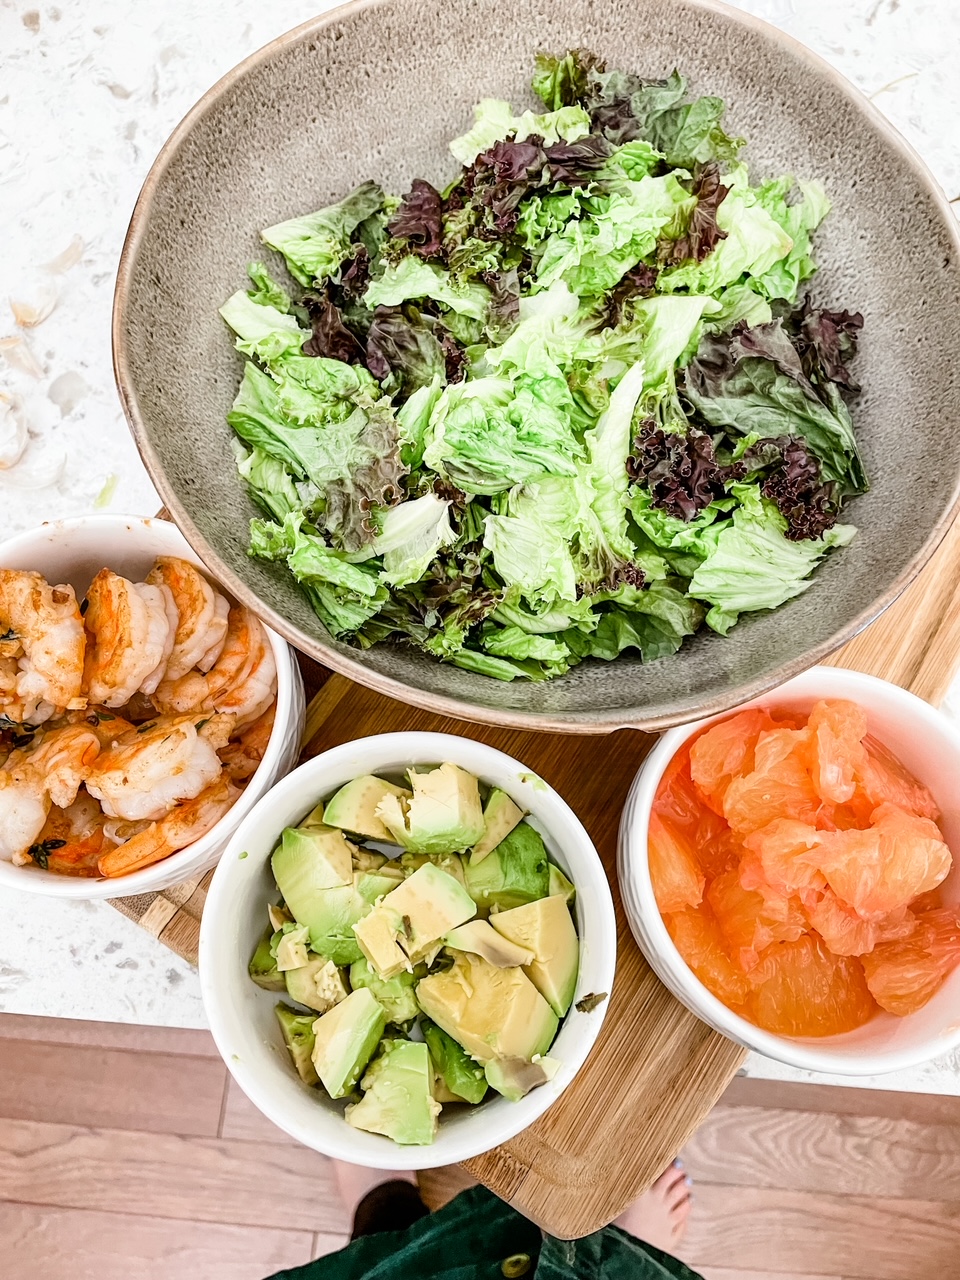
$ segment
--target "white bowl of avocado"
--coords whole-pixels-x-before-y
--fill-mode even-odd
[[[376,736],[344,744],[300,766],[259,801],[232,838],[210,886],[200,934],[200,974],[207,1014],[220,1052],[241,1089],[269,1119],[307,1146],[337,1158],[373,1167],[419,1169],[463,1161],[494,1148],[535,1122],[573,1079],[599,1034],[616,970],[616,927],[611,893],[600,859],[583,826],[557,793],[518,761],[484,744],[452,735],[411,732]]]

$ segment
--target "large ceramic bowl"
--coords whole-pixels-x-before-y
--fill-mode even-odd
[[[274,1010],[281,997],[253,984],[246,967],[265,925],[267,903],[278,899],[269,859],[284,826],[292,825],[349,780],[367,772],[400,776],[408,766],[451,761],[510,794],[542,836],[551,858],[566,873],[576,888],[574,915],[580,942],[580,963],[574,1002],[589,994],[611,993],[616,963],[616,927],[612,897],[601,861],[585,829],[561,797],[515,759],[472,739],[446,734],[408,732],[373,736],[343,744],[303,764],[264,796],[235,833],[212,880],[203,915],[199,952],[201,986],[209,1024],[227,1067],[252,1102],[271,1120],[302,1143],[330,1156],[370,1167],[420,1169],[461,1162],[498,1146],[535,1122],[570,1084],[598,1037],[609,1002],[605,1000],[588,1012],[572,1007],[563,1020],[549,1054],[561,1063],[557,1076],[516,1103],[492,1094],[478,1107],[458,1107],[442,1115],[435,1143],[425,1147],[402,1147],[381,1136],[354,1129],[343,1118],[344,1105],[299,1081],[283,1044]]]
[[[35,865],[17,866],[0,858],[0,886],[46,895],[76,899],[97,899],[129,897],[158,891],[204,872],[214,865],[234,830],[264,792],[293,767],[298,756],[305,711],[304,687],[295,655],[280,635],[267,631],[276,662],[278,691],[275,722],[263,759],[233,806],[203,837],[161,861],[121,877],[106,879],[72,877],[48,871]],[[97,572],[104,567],[141,581],[158,555],[179,556],[203,567],[175,525],[165,520],[105,513],[43,523],[0,544],[0,568],[38,570],[52,583],[70,583],[80,599]]]
[[[894,599],[933,551],[955,506],[960,459],[960,240],[953,214],[923,165],[871,105],[822,61],[768,25],[709,0],[574,0],[546,5],[536,0],[452,0],[440,11],[433,0],[375,0],[344,6],[272,42],[217,83],[178,126],[150,173],[134,213],[120,265],[114,320],[115,367],[125,408],[151,476],[190,542],[214,573],[299,648],[363,684],[441,712],[478,720],[563,731],[602,732],[625,724],[658,729],[740,703],[811,665],[863,627]],[[415,650],[381,645],[361,652],[331,640],[284,567],[247,558],[247,522],[254,511],[237,478],[225,419],[242,369],[216,308],[245,281],[245,262],[262,255],[259,229],[335,199],[368,176],[401,193],[417,175],[441,184],[456,171],[446,142],[467,128],[475,100],[492,95],[534,105],[528,87],[535,51],[590,46],[614,65],[660,77],[678,65],[696,91],[722,95],[732,129],[750,139],[746,155],[757,176],[790,172],[822,181],[834,205],[817,243],[816,301],[861,310],[867,319],[856,371],[864,387],[855,414],[873,489],[849,508],[861,536],[819,570],[811,590],[774,613],[744,620],[726,640],[702,633],[675,656],[643,667],[637,658],[585,663],[554,683],[504,683],[443,665]]]
[[[882,1011],[855,1031],[822,1038],[789,1037],[765,1031],[731,1011],[698,980],[673,943],[659,911],[650,876],[647,843],[649,817],[656,791],[667,766],[682,746],[711,722],[706,720],[666,732],[644,761],[625,802],[620,829],[618,873],[625,911],[635,938],[660,979],[690,1010],[714,1028],[748,1048],[797,1068],[855,1076],[867,1076],[913,1067],[956,1049],[960,1042],[960,969],[955,969],[928,1003],[914,1013],[901,1018]],[[960,765],[960,733],[952,721],[918,697],[886,681],[850,670],[817,666],[756,703],[806,713],[820,699],[852,699],[867,712],[868,732],[890,749],[907,768],[930,789],[941,811],[939,824],[956,861],[941,889],[944,906],[960,906],[960,811],[956,783]]]

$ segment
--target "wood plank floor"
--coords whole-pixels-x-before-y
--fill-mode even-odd
[[[324,1158],[301,1147],[263,1118],[231,1081],[207,1033],[0,1015],[0,1276],[5,1280],[256,1280],[341,1247],[348,1227]],[[695,1182],[695,1208],[681,1256],[709,1280],[940,1280],[960,1274],[960,1099],[742,1080],[733,1085],[683,1155]],[[424,1195],[434,1207],[465,1183],[465,1175],[453,1169],[429,1176]]]

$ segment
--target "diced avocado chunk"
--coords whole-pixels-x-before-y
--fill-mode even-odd
[[[377,804],[387,795],[409,799],[412,793],[408,790],[370,774],[361,776],[342,786],[326,804],[324,821],[328,824],[371,839],[390,842],[394,839],[390,832],[376,813]]]
[[[525,967],[525,972],[559,1017],[564,1017],[573,1000],[579,968],[579,942],[570,912],[564,896],[555,894],[507,911],[500,912],[490,917],[491,926],[506,939],[534,953],[536,959]]]
[[[364,901],[372,905],[399,886],[403,881],[403,875],[399,868],[391,867],[385,867],[375,871],[360,871],[354,873],[354,882],[357,892]]]
[[[299,824],[300,827],[308,828],[313,827],[321,827],[325,825],[324,818],[324,804],[320,802],[303,818]]]
[[[515,1056],[528,1059],[547,1052],[557,1031],[558,1021],[554,1012],[520,968],[499,969],[478,956],[463,951],[449,970],[433,973],[421,980],[416,989],[417,1000],[424,1013],[462,1046],[470,1056],[484,1064],[493,1058]]]
[[[414,993],[414,989],[417,978],[412,972],[404,971],[389,979],[383,979],[374,971],[367,959],[364,957],[350,965],[350,986],[355,990],[361,987],[368,988],[382,1005],[388,1021],[398,1025],[408,1023],[417,1016],[419,1009]]]
[[[376,808],[377,816],[391,832],[391,837],[412,853],[445,853],[469,848],[481,838],[484,828],[478,781],[473,775],[450,763],[445,763],[427,772],[408,771],[414,794],[409,801],[394,795],[385,795]]]
[[[385,855],[363,848],[357,848],[353,854],[352,859],[354,871],[365,872],[376,871],[384,867],[389,862]]]
[[[354,925],[370,911],[370,905],[357,891],[354,884],[319,891],[314,895],[308,920],[310,943],[313,950],[331,960],[338,966],[347,966],[360,957],[361,953],[354,930]]]
[[[396,922],[393,916],[384,911],[382,905],[372,910],[354,925],[354,936],[359,950],[369,963],[373,971],[382,979],[390,979],[411,968],[411,961],[399,945]]]
[[[483,1100],[488,1085],[483,1070],[454,1039],[428,1018],[421,1020],[421,1028],[433,1062],[445,1086],[455,1099],[476,1104]]]
[[[495,1090],[512,1101],[519,1101],[533,1089],[547,1083],[555,1074],[560,1064],[554,1060],[547,1057],[538,1057],[534,1062],[518,1057],[492,1059],[484,1067],[486,1082]]]
[[[379,976],[389,978],[423,957],[444,934],[477,913],[475,903],[457,880],[428,861],[385,897],[371,913],[356,926],[355,933],[362,950]]]
[[[436,1136],[441,1107],[432,1094],[433,1071],[426,1043],[403,1040],[389,1040],[384,1043],[380,1054],[370,1065],[362,1080],[363,1098],[346,1109],[345,1118],[355,1128],[385,1135],[401,1145],[430,1145]]]
[[[475,864],[481,862],[523,819],[524,813],[506,793],[498,788],[493,788],[489,795],[483,811],[484,825],[484,833],[471,851],[470,860]]]
[[[574,903],[576,895],[575,887],[562,871],[555,864],[549,863],[548,896],[560,895],[564,897],[569,907]]]
[[[500,968],[524,966],[536,959],[533,952],[517,945],[500,934],[486,920],[472,920],[444,935],[444,945],[457,950],[473,952]]]
[[[338,830],[329,827],[305,828],[286,828],[272,858],[273,874],[289,910],[300,924],[309,927],[311,937],[324,931],[318,920],[325,916],[328,908],[322,905],[325,895],[329,890],[346,886],[353,887],[352,847]]]
[[[299,1075],[305,1084],[313,1087],[320,1082],[312,1060],[315,1038],[313,1028],[315,1018],[311,1015],[301,1015],[283,1003],[277,1005],[275,1011],[284,1041]]]
[[[287,991],[290,998],[320,1013],[324,1013],[334,1005],[345,999],[349,992],[340,970],[332,961],[323,956],[313,955],[304,966],[291,970],[285,974]]]
[[[276,949],[276,961],[278,970],[283,973],[306,965],[308,961],[307,947],[309,940],[307,927],[291,923],[283,926],[280,932],[281,936]]]
[[[479,863],[467,862],[465,866],[466,889],[483,911],[496,907],[500,911],[507,910],[546,896],[549,883],[549,865],[546,851],[540,834],[526,822],[520,822],[494,850]]]
[[[292,922],[292,917],[285,907],[270,903],[267,908],[271,928],[273,931],[282,930],[284,924]]]
[[[408,877],[429,861],[458,880],[461,884],[465,884],[465,876],[463,860],[457,853],[441,854],[425,854],[403,853],[399,860],[399,865],[404,876]]]
[[[385,1016],[381,1005],[367,988],[359,988],[313,1023],[315,1041],[312,1057],[319,1078],[332,1098],[344,1097],[352,1091],[377,1047],[385,1027]]]
[[[258,944],[249,963],[248,972],[252,980],[263,989],[270,991],[282,991],[286,989],[284,975],[278,970],[275,956],[271,949],[272,930],[267,930]]]

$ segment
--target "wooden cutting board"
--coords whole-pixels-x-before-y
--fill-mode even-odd
[[[316,690],[308,709],[303,759],[346,741],[375,733],[407,729],[449,731],[483,740],[518,758],[553,785],[580,816],[600,852],[613,889],[618,921],[618,968],[615,988],[600,1039],[582,1071],[555,1105],[533,1127],[500,1148],[468,1163],[472,1174],[553,1235],[578,1238],[607,1224],[663,1170],[717,1101],[745,1057],[745,1052],[691,1015],[655,978],[628,931],[616,880],[616,838],[621,806],[636,770],[655,739],[630,729],[599,738],[529,733],[449,720],[386,698],[309,664],[304,673],[309,692]],[[885,615],[834,657],[831,662],[888,678],[937,705],[947,691],[960,659],[960,527],[957,523],[917,581]],[[158,894],[113,903],[190,962],[196,963],[199,926],[209,875]]]

